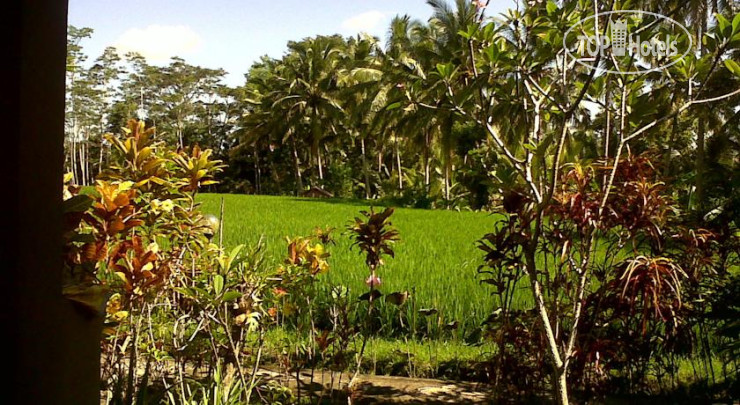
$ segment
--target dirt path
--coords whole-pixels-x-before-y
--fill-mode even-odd
[[[415,379],[399,377],[371,376],[361,376],[354,387],[358,391],[357,404],[377,404],[386,403],[409,404],[482,404],[489,403],[488,394],[486,388],[477,384],[461,382],[453,382],[429,379]]]
[[[320,396],[323,390],[323,397],[335,399],[330,403],[365,404],[484,404],[491,403],[488,388],[484,385],[465,382],[454,382],[441,380],[365,375],[360,375],[351,388],[349,398],[342,400],[347,397],[347,384],[351,376],[344,374],[317,371],[311,380],[311,373],[304,373],[300,375],[302,395],[309,395]],[[266,380],[273,379],[297,391],[296,376],[287,377],[283,374],[266,370],[261,370],[259,375]]]
[[[310,370],[302,372],[299,377],[263,367],[257,371],[257,378],[263,383],[274,381],[292,390],[294,394],[304,397],[312,396],[311,403],[353,405],[380,404],[491,404],[490,389],[486,384],[467,382],[457,382],[444,380],[370,375],[359,375],[351,388],[347,387],[352,374],[317,370],[312,375]],[[229,365],[225,374],[234,378],[235,370]],[[200,374],[190,367],[187,372],[192,375]],[[102,395],[100,404],[105,404],[106,395]],[[174,376],[175,372],[173,367],[169,372]],[[139,375],[143,376],[143,369],[139,369]]]

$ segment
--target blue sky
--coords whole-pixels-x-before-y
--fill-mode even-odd
[[[91,60],[100,55],[106,46],[116,46],[120,49],[136,51],[143,54],[152,64],[164,64],[173,56],[180,56],[190,63],[211,68],[224,68],[229,74],[226,79],[228,85],[240,85],[243,81],[243,76],[254,61],[264,54],[278,58],[284,53],[287,41],[320,34],[334,34],[353,35],[363,31],[384,39],[389,21],[395,14],[406,14],[425,21],[431,16],[431,9],[424,0],[227,0],[148,0],[113,1],[109,0],[69,0],[69,23],[78,27],[89,27],[94,29],[93,37],[81,43]],[[488,15],[497,14],[512,4],[513,0],[492,0]]]

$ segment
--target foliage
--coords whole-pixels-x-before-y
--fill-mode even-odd
[[[382,279],[382,291],[387,293],[408,291],[411,296],[403,307],[387,305],[384,299],[378,300],[375,304],[385,327],[376,332],[386,338],[425,337],[429,326],[429,338],[439,338],[452,334],[442,326],[456,320],[460,323],[454,335],[470,335],[485,320],[494,302],[487,289],[478,288],[478,282],[474,276],[477,265],[475,244],[476,236],[493,227],[500,216],[476,212],[396,208],[389,220],[403,237],[403,242],[392,245],[395,255],[394,260],[385,260],[377,275]],[[241,243],[254,244],[263,239],[265,246],[265,259],[271,268],[283,265],[286,253],[285,235],[310,235],[315,233],[316,225],[338,229],[330,234],[334,244],[321,242],[330,253],[331,270],[318,278],[317,289],[321,301],[330,301],[332,286],[348,288],[352,299],[368,291],[367,280],[369,273],[358,270],[367,267],[365,263],[366,255],[351,247],[353,242],[341,229],[346,229],[347,220],[356,216],[367,219],[357,212],[359,202],[349,201],[301,199],[286,197],[201,194],[198,198],[204,212],[218,214],[221,197],[225,202],[224,222],[239,225],[224,227],[224,243],[227,248]],[[417,311],[423,308],[435,308],[440,312],[434,316],[430,325]],[[519,291],[514,300],[518,309],[524,307],[530,298]],[[365,314],[359,311],[356,318],[362,320]],[[376,213],[383,212],[384,208],[378,207]],[[403,328],[398,316],[403,318]]]
[[[372,207],[369,211],[361,211],[361,214],[367,218],[366,221],[356,217],[353,224],[347,228],[353,234],[354,243],[366,256],[366,264],[373,272],[378,266],[383,264],[382,256],[387,255],[392,257],[396,256],[390,245],[398,239],[398,231],[392,228],[388,219],[394,212],[393,208],[387,208],[382,212],[376,213]]]
[[[132,119],[121,137],[107,136],[118,155],[117,163],[101,174],[94,189],[89,194],[78,194],[79,187],[66,186],[66,201],[69,223],[65,253],[66,296],[83,304],[93,313],[101,308],[96,302],[106,302],[106,295],[113,294],[105,306],[105,323],[103,345],[103,377],[109,401],[131,403],[146,392],[147,386],[172,363],[179,377],[173,384],[178,395],[192,397],[192,392],[183,379],[184,368],[205,364],[234,367],[227,378],[239,379],[230,389],[222,385],[213,391],[204,388],[198,395],[206,401],[248,401],[255,383],[255,375],[243,369],[244,345],[248,334],[257,333],[262,327],[266,309],[262,307],[263,296],[269,285],[261,273],[260,247],[246,253],[241,245],[226,253],[210,242],[215,225],[200,212],[194,198],[199,188],[213,182],[213,176],[221,170],[220,161],[210,160],[211,151],[194,147],[188,152],[181,150],[176,152],[155,141],[155,131]],[[216,380],[223,377],[222,371],[208,367]],[[138,376],[141,362],[145,375]]]
[[[716,235],[704,229],[688,230],[676,215],[677,207],[664,193],[662,185],[654,180],[656,172],[646,156],[628,156],[616,164],[615,188],[629,192],[610,194],[602,213],[607,219],[599,220],[599,202],[605,199],[597,180],[612,166],[599,163],[587,166],[576,165],[563,174],[562,187],[547,210],[547,218],[542,231],[546,237],[537,242],[537,266],[548,309],[557,316],[555,329],[572,328],[573,322],[580,321],[579,335],[573,340],[574,352],[572,374],[582,390],[603,394],[627,389],[620,384],[628,377],[631,388],[635,380],[645,382],[647,372],[671,374],[676,372],[674,354],[691,352],[682,342],[702,339],[692,328],[691,310],[683,304],[701,294],[684,286],[714,275],[723,264],[714,249]],[[530,365],[537,352],[536,345],[523,352],[518,350],[544,338],[530,312],[521,312],[511,307],[511,296],[518,283],[529,276],[522,267],[527,243],[532,237],[530,229],[531,203],[509,204],[511,214],[497,232],[488,234],[478,244],[485,253],[485,265],[479,270],[486,277],[483,281],[493,287],[501,305],[492,318],[490,330],[499,348],[499,355],[493,358],[497,381],[511,375],[509,360]],[[586,285],[582,313],[571,297],[579,286],[579,279],[586,270],[591,272],[590,290]],[[529,380],[521,378],[515,388],[520,390]],[[523,333],[523,343],[510,346]],[[542,389],[537,379],[529,389]],[[596,252],[585,262],[589,250]]]
[[[232,268],[213,258],[224,254],[209,244],[205,224],[193,197],[200,187],[214,187],[219,165],[210,155],[230,159],[223,188],[254,193],[349,195],[423,207],[501,208],[505,213],[500,225],[478,242],[485,254],[480,283],[491,287],[499,305],[488,321],[465,336],[472,342],[485,331],[499,347],[492,364],[494,380],[506,389],[552,387],[558,403],[568,403],[570,387],[587,393],[637,389],[633,380],[676,375],[674,352],[702,357],[707,376],[715,347],[736,367],[733,310],[724,310],[735,282],[738,240],[738,101],[740,97],[740,21],[736,2],[691,2],[685,8],[661,2],[640,2],[640,8],[669,15],[690,29],[674,38],[689,51],[670,60],[665,69],[627,77],[603,69],[639,63],[628,56],[576,64],[566,56],[576,44],[574,25],[597,29],[595,15],[628,8],[624,3],[535,1],[493,18],[485,16],[486,1],[430,1],[432,19],[422,23],[401,15],[392,20],[385,50],[374,37],[316,36],[288,43],[288,52],[279,60],[264,58],[252,66],[244,86],[231,90],[218,84],[223,72],[190,66],[179,58],[163,68],[149,66],[141,56],[128,55],[123,63],[108,49],[94,68],[85,69],[81,41],[91,35],[90,29],[69,29],[67,164],[75,184],[95,184],[95,192],[86,197],[73,185],[66,187],[69,229],[65,235],[66,293],[93,313],[103,305],[106,289],[116,289],[121,305],[111,306],[133,370],[139,343],[155,339],[140,333],[150,314],[175,303],[186,310],[183,327],[198,318],[192,307],[211,314],[173,340],[201,344],[241,365],[244,337],[262,330],[264,291],[278,287],[266,299],[287,295],[300,314],[288,322],[308,330],[311,344],[295,352],[312,367],[335,341],[344,357],[358,311],[338,285],[323,286],[317,279],[329,269],[323,247],[312,242],[319,237],[289,239],[289,255],[276,277],[245,277],[261,268],[258,250]],[[378,327],[419,336],[417,326],[452,334],[460,325],[433,305],[416,310],[416,291],[400,290],[378,301],[382,255],[394,256],[394,231],[384,231],[392,211],[371,211],[349,228],[369,267],[366,330]],[[135,123],[124,138],[96,137],[134,113],[137,107],[171,133],[160,137]],[[226,288],[241,303],[231,312],[222,308]],[[512,372],[518,363],[532,364],[530,380]],[[528,290],[527,305],[515,304],[518,289]],[[132,401],[134,374],[121,389]],[[251,393],[244,370],[237,366],[241,385]],[[431,227],[426,233],[442,238],[449,230]],[[167,350],[155,347],[147,357],[159,359]],[[393,304],[386,312],[386,322],[379,322],[380,307]],[[161,141],[178,144],[177,151],[165,151]],[[185,149],[195,140],[207,147]],[[645,34],[662,31],[650,25]],[[273,287],[272,278],[287,284]],[[180,365],[184,355],[172,355]]]

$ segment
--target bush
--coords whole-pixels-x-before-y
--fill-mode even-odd
[[[109,401],[131,403],[145,393],[150,382],[159,380],[156,374],[168,374],[165,370],[174,369],[179,378],[164,388],[186,398],[190,390],[184,382],[186,368],[207,365],[207,379],[217,376],[222,365],[230,364],[235,367],[239,385],[231,395],[248,401],[255,383],[254,373],[243,369],[245,336],[260,331],[265,312],[262,306],[262,296],[269,286],[262,272],[260,246],[250,251],[241,246],[227,253],[210,241],[218,230],[218,219],[204,217],[194,199],[200,187],[215,184],[214,177],[222,168],[220,161],[211,159],[211,151],[194,146],[187,151],[173,151],[155,140],[154,128],[145,128],[145,123],[131,120],[121,136],[106,135],[115,150],[115,164],[98,177],[94,189],[83,191],[70,183],[65,186],[65,206],[67,225],[65,250],[65,295],[92,314],[106,314],[103,342],[103,386]]]

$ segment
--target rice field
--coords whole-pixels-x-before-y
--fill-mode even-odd
[[[401,240],[395,245],[396,257],[388,259],[379,271],[382,282],[380,289],[385,293],[408,290],[413,292],[413,298],[405,309],[407,322],[416,316],[412,323],[422,328],[416,336],[427,336],[433,339],[406,339],[380,334],[369,341],[365,372],[395,374],[400,363],[406,367],[400,374],[421,377],[438,377],[449,371],[450,364],[464,367],[490,355],[494,348],[484,340],[470,339],[478,330],[482,322],[497,306],[496,299],[490,294],[491,289],[479,283],[477,268],[482,262],[482,253],[475,245],[476,240],[494,229],[498,216],[486,213],[397,208],[390,220],[399,231]],[[286,236],[308,236],[317,227],[333,227],[336,245],[329,246],[331,271],[318,279],[324,286],[341,285],[348,287],[351,295],[358,296],[367,291],[364,281],[367,276],[364,260],[356,249],[350,249],[351,242],[344,228],[351,220],[369,207],[365,202],[330,199],[314,199],[266,196],[203,194],[198,197],[204,212],[218,216],[222,197],[224,201],[224,243],[227,248],[239,244],[255,245],[261,237],[266,246],[268,265],[276,266],[284,260],[286,249]],[[307,338],[295,331],[278,328],[267,334],[267,357],[281,353],[286,340],[299,340]],[[682,358],[679,362],[679,380],[691,382],[702,359]],[[532,304],[525,286],[514,298],[513,307],[529,308]],[[379,300],[379,309],[387,319],[398,318],[398,309]],[[439,316],[424,318],[417,314],[421,308],[436,308]],[[442,325],[457,320],[460,326],[453,331],[445,330]],[[719,373],[721,361],[711,365]]]
[[[494,229],[497,217],[488,213],[398,208],[391,218],[393,225],[400,231],[400,241],[395,244],[396,257],[388,259],[379,271],[383,292],[412,291],[414,309],[434,308],[439,311],[439,323],[459,321],[461,332],[476,327],[495,307],[495,300],[490,294],[491,289],[479,283],[476,270],[482,262],[482,252],[474,245],[477,239]],[[255,245],[262,236],[266,245],[268,260],[273,265],[279,264],[285,256],[286,246],[285,237],[308,235],[317,227],[333,227],[336,246],[328,246],[331,269],[328,274],[321,276],[321,283],[347,286],[352,294],[358,296],[367,290],[364,281],[367,276],[364,260],[357,249],[350,249],[351,242],[345,230],[346,226],[360,211],[368,208],[365,202],[339,200],[265,196],[204,194],[199,197],[204,212],[219,216],[221,198],[224,197],[224,243],[226,247],[242,244]],[[526,291],[520,297],[526,301]]]

